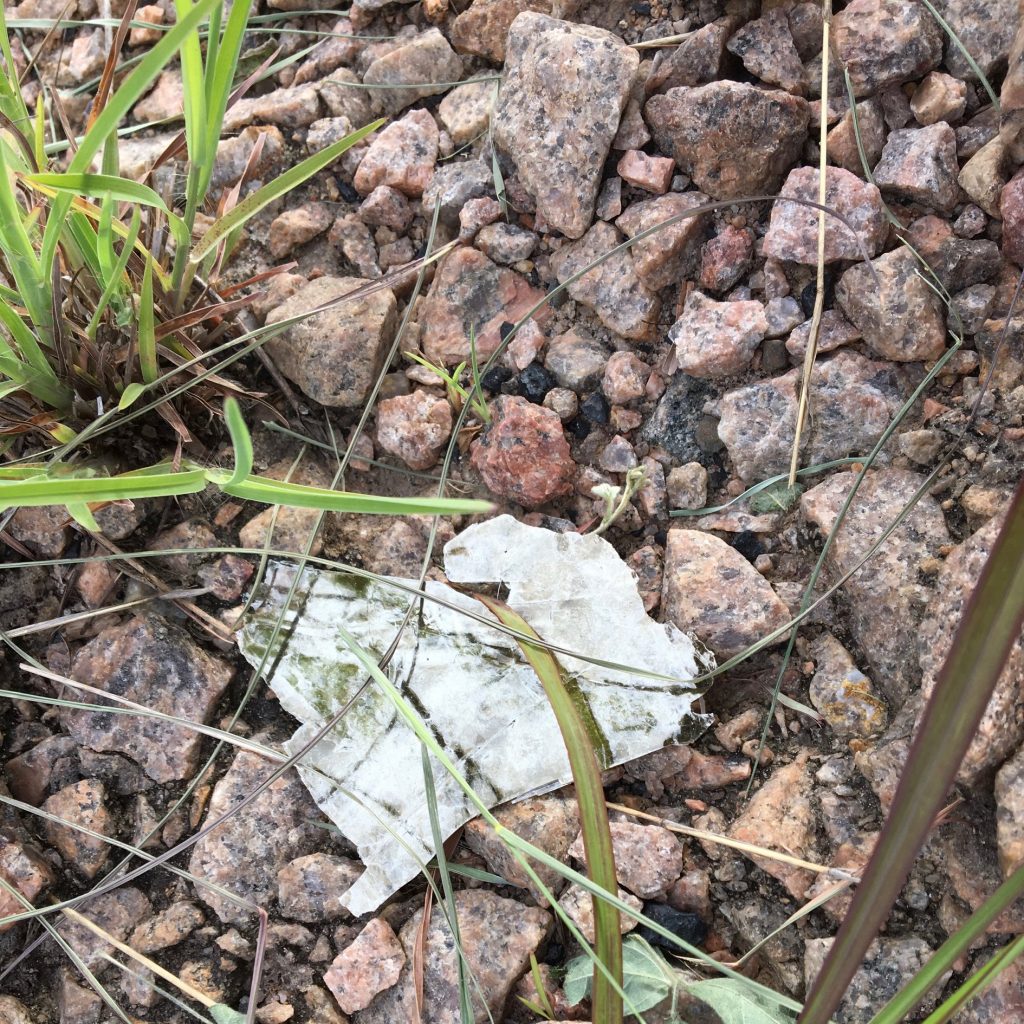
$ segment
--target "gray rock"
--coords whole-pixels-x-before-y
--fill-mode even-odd
[[[529,957],[544,939],[551,925],[550,913],[480,890],[460,890],[455,896],[462,949],[475,983],[471,988],[472,1020],[477,1024],[500,1017],[511,987],[529,966]],[[423,1018],[425,1024],[459,1024],[458,955],[442,908],[433,908],[423,941]],[[380,994],[368,1007],[354,1015],[354,1024],[386,1024],[414,1018],[416,1001],[412,966],[424,915],[421,909],[404,924],[398,936],[407,958],[398,983]]]
[[[788,171],[798,159],[808,135],[809,107],[805,100],[780,91],[766,91],[747,84],[721,81],[694,88],[679,87],[649,99],[644,114],[662,151],[674,156],[680,168],[691,177],[699,189],[716,199],[730,199],[777,191]],[[773,126],[771,133],[764,130],[765,123]],[[736,160],[736,153],[744,153],[744,159]]]
[[[895,532],[888,538],[863,571],[856,573],[845,585],[839,597],[848,607],[850,631],[863,652],[875,682],[894,708],[901,708],[920,676],[917,661],[918,627],[922,620],[930,591],[919,580],[919,566],[949,540],[943,515],[935,499],[926,493]],[[869,472],[830,548],[825,565],[829,579],[833,581],[852,570],[888,528],[925,479],[910,471],[886,469]],[[804,493],[801,499],[801,511],[824,535],[832,531],[854,480],[853,475],[840,473]]]
[[[580,238],[592,222],[604,164],[619,125],[639,63],[639,54],[611,33],[585,25],[573,24],[528,11],[516,17],[509,32],[504,81],[492,119],[494,140],[500,151],[511,160],[526,191],[535,199],[538,216],[570,238]]]
[[[379,57],[370,64],[363,77],[363,84],[382,87],[371,91],[372,101],[382,114],[394,116],[420,99],[447,91],[451,82],[457,82],[462,78],[463,62],[437,28],[431,28],[402,45]]]
[[[806,465],[850,455],[866,453],[882,433],[900,404],[901,388],[893,368],[851,352],[840,352],[828,359],[819,360],[812,371],[810,399],[811,414],[802,434],[801,461]],[[783,375],[728,392],[721,398],[721,418],[717,432],[727,447],[737,473],[748,483],[787,470],[795,432],[801,369],[794,369]]]
[[[667,534],[662,604],[666,620],[674,623],[681,629],[693,633],[721,659],[732,657],[764,636],[789,621],[788,609],[775,594],[770,585],[739,552],[714,535],[696,530],[672,529]]]
[[[941,300],[917,271],[917,259],[905,246],[874,259],[869,267],[860,263],[844,273],[836,289],[836,301],[843,312],[859,329],[865,342],[881,357],[901,362],[937,359],[946,348],[945,316]]]
[[[935,20],[923,5],[910,0],[854,0],[833,17],[832,37],[836,54],[849,71],[855,97],[859,98],[872,95],[888,87],[917,79],[937,66],[942,58],[944,35]],[[842,89],[841,80],[836,84]]]
[[[362,866],[355,861],[325,853],[313,853],[291,861],[277,872],[277,892],[280,911],[285,917],[308,923],[332,921],[348,915],[338,899],[354,882],[362,872]]]
[[[719,79],[728,38],[736,26],[736,18],[726,17],[703,26],[695,31],[673,49],[659,48],[656,53],[644,87],[648,95],[682,86],[690,87],[707,84]]]
[[[777,86],[796,95],[804,95],[806,91],[806,73],[791,32],[786,10],[780,7],[763,12],[762,17],[748,23],[729,39],[727,46],[729,51],[739,56],[747,70],[762,81]]]
[[[148,615],[104,630],[77,653],[71,673],[76,680],[158,711],[198,723],[208,723],[234,672],[229,664],[204,652],[180,627]],[[138,762],[152,779],[160,783],[185,778],[197,769],[202,737],[193,730],[154,719],[95,711],[63,710],[61,718],[70,735],[79,743],[94,750],[122,752]],[[101,705],[100,700],[82,691],[74,699]]]
[[[252,124],[271,124],[293,129],[306,127],[322,116],[318,89],[312,85],[303,85],[298,87],[278,89],[261,96],[242,98],[226,112],[224,120],[224,131],[233,132]]]
[[[362,87],[359,77],[348,68],[339,68],[332,73],[330,77],[319,83],[320,98],[330,114],[334,117],[346,117],[354,127],[360,127],[370,122],[373,118],[373,110],[370,92]]]
[[[944,213],[950,214],[959,201],[958,166],[954,131],[947,122],[941,121],[926,127],[899,130],[891,132],[883,149],[881,159],[874,169],[874,178],[879,188],[886,194],[899,200],[922,203]]]
[[[623,250],[606,259],[567,286],[568,295],[594,311],[606,327],[623,337],[632,340],[652,340],[656,329],[660,303],[658,296],[639,279],[631,253]],[[551,265],[560,283],[564,284],[595,261],[609,253],[624,241],[615,226],[599,220],[582,238],[565,246],[551,258]]]
[[[437,113],[441,124],[456,146],[467,144],[481,135],[487,129],[497,93],[497,83],[493,81],[472,81],[452,89],[440,103]]]
[[[603,375],[610,355],[605,346],[588,335],[574,329],[552,339],[547,347],[544,364],[562,387],[581,393],[591,390],[597,386]]]
[[[396,328],[397,304],[393,292],[385,288],[352,300],[340,302],[287,328],[267,342],[267,349],[283,374],[311,398],[329,407],[353,408],[361,405],[372,387]],[[355,278],[325,276],[309,282],[267,315],[266,324],[273,324],[310,311],[323,304],[367,286],[370,282]]]
[[[956,628],[1002,524],[1003,516],[999,515],[988,522],[953,550],[944,563],[918,633],[923,697],[927,700],[934,690],[938,675],[950,649]],[[1024,688],[1024,634],[1017,639],[958,773],[958,779],[966,785],[973,785],[989,770],[1000,765],[1024,740],[1024,702],[1020,699]]]
[[[843,996],[834,1018],[837,1024],[867,1024],[883,1006],[919,972],[935,952],[923,939],[914,937],[877,939],[869,946],[864,960]],[[820,971],[835,939],[829,938],[808,939],[805,944],[805,980],[809,989]],[[942,989],[951,972],[945,972],[941,981],[933,987],[920,1005],[920,1011],[926,1013],[933,1009],[942,993]]]
[[[314,822],[319,818],[317,808],[292,768],[254,800],[230,816],[223,824],[194,845],[188,870],[199,879],[214,883],[249,902],[264,907],[277,895],[277,872],[296,857],[309,853],[320,837]],[[234,808],[275,770],[277,765],[257,755],[241,750],[214,789],[204,821],[218,820]],[[224,922],[240,926],[251,919],[251,913],[245,907],[204,886],[197,886],[197,894]]]
[[[1020,12],[1017,0],[932,0],[935,7],[957,36],[987,77],[1005,65],[1020,21]],[[945,64],[951,74],[960,79],[977,80],[976,74],[958,46],[947,38]]]
[[[495,263],[503,265],[513,264],[529,258],[538,244],[538,237],[535,233],[511,224],[500,222],[482,227],[478,234],[475,245]]]
[[[436,207],[440,206],[440,219],[450,225],[457,225],[462,207],[472,199],[493,195],[495,190],[494,175],[491,167],[482,160],[473,159],[454,163],[445,163],[435,169],[429,183],[423,193],[423,210],[426,218],[432,218]]]
[[[124,886],[88,899],[79,910],[104,931],[120,941],[125,941],[138,923],[152,914],[152,907],[148,898],[139,890],[129,886]],[[58,931],[78,954],[95,975],[101,976],[109,970],[111,964],[103,958],[103,953],[113,954],[114,950],[106,941],[79,924],[66,920],[56,926]]]

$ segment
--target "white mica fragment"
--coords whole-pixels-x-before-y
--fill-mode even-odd
[[[501,585],[499,595],[549,643],[589,657],[672,678],[671,682],[602,667],[576,657],[557,655],[596,724],[595,746],[605,768],[634,759],[671,742],[689,740],[705,729],[709,720],[692,710],[699,691],[686,683],[714,666],[711,656],[672,624],[658,624],[646,616],[633,573],[606,541],[594,535],[557,534],[502,516],[467,529],[444,548],[445,570],[449,581],[465,585]],[[514,641],[499,630],[468,617],[463,610],[491,619],[483,604],[441,583],[427,582],[425,599],[406,627],[385,670],[486,805],[492,806],[567,783],[572,778],[560,732],[542,687]],[[303,758],[300,774],[321,809],[356,846],[366,871],[339,900],[356,916],[370,912],[417,874],[434,853],[419,741],[382,690],[371,681],[331,733]],[[303,723],[286,747],[297,752],[358,690],[368,676],[335,627],[341,623],[359,645],[379,660],[399,633],[411,596],[397,587],[347,574],[306,569],[280,632],[285,645],[269,683],[285,709]],[[291,564],[273,564],[239,635],[240,650],[253,665],[259,664],[296,574]],[[441,830],[447,837],[477,812],[456,782],[434,761],[433,768]]]

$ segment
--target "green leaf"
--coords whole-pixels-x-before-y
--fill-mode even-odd
[[[146,259],[140,293],[138,343],[140,370],[145,383],[150,384],[157,380],[159,371],[156,349],[153,283],[153,261],[151,256]]]
[[[252,474],[253,458],[253,448],[250,434],[245,423],[237,400],[229,397],[225,402],[224,414],[235,453],[235,468],[228,482],[233,485],[241,483]]]
[[[712,1007],[726,1024],[790,1024],[796,1016],[777,1003],[773,1003],[763,992],[755,992],[748,986],[731,978],[717,978],[683,986],[686,992]]]
[[[216,1004],[210,1007],[208,1011],[215,1024],[244,1024],[246,1019],[244,1014],[227,1006],[226,1004]]]
[[[290,191],[317,172],[331,163],[347,150],[377,129],[384,121],[379,119],[349,134],[332,145],[302,161],[245,198],[226,214],[215,221],[197,243],[188,260],[194,266],[198,266],[220,241],[276,199]]]
[[[86,529],[97,533],[102,532],[92,512],[87,503],[83,502],[70,502],[66,504],[66,509],[71,518]]]
[[[125,388],[118,403],[118,409],[122,411],[130,407],[145,391],[145,385],[139,382],[133,382]]]
[[[623,968],[622,983],[625,994],[636,1013],[642,1013],[664,1001],[673,991],[681,978],[647,942],[637,936],[629,935],[622,942]],[[563,991],[568,1001],[573,1005],[577,1004],[590,994],[593,977],[593,964],[589,956],[583,954],[569,962],[563,985]]]

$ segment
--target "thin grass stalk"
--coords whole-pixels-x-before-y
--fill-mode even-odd
[[[551,653],[527,641],[520,640],[518,645],[543,686],[562,735],[575,785],[588,874],[595,883],[609,893],[618,893],[613,847],[598,760],[593,741],[582,714],[567,690],[560,666]],[[596,955],[609,974],[595,972],[593,983],[592,1016],[593,1024],[621,1024],[623,1012],[621,991],[623,963],[618,911],[597,895],[592,895]],[[477,594],[477,598],[499,621],[523,634],[540,639],[525,619],[502,602]]]
[[[931,698],[925,710],[885,825],[848,912],[799,1018],[801,1024],[827,1024],[859,967],[866,950],[886,920],[953,781],[1024,623],[1024,482],[1017,489],[1003,525],[968,603]]]

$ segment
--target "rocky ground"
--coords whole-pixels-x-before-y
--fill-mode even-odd
[[[866,454],[958,334],[964,343],[908,412],[870,472],[830,550],[820,591],[854,567],[940,463],[930,489],[865,569],[811,613],[783,676],[782,693],[818,714],[778,707],[749,800],[744,796],[782,650],[773,647],[716,680],[704,700],[718,722],[691,747],[668,748],[609,775],[608,798],[654,819],[615,812],[613,830],[624,898],[722,960],[733,962],[832,882],[827,876],[675,835],[665,823],[690,824],[854,873],[866,862],[895,789],[914,728],[1019,473],[1024,423],[1024,315],[1012,305],[1024,255],[1020,55],[1017,0],[935,0],[1002,99],[1002,122],[970,64],[917,0],[837,2],[832,41],[857,96],[857,131],[839,72],[822,109],[820,5],[794,0],[613,0],[356,1],[350,11],[276,21],[274,42],[296,55],[317,29],[329,35],[231,109],[213,187],[236,183],[262,135],[253,174],[262,181],[380,114],[388,124],[257,222],[231,272],[237,279],[289,262],[252,309],[271,323],[375,280],[454,239],[412,306],[415,273],[289,329],[266,345],[287,393],[255,361],[235,374],[308,437],[349,439],[378,377],[383,385],[345,482],[351,490],[429,494],[458,416],[438,374],[390,352],[404,317],[400,347],[444,367],[492,354],[553,286],[568,286],[520,328],[483,381],[490,419],[468,416],[457,439],[451,487],[554,530],[592,529],[605,507],[593,490],[642,466],[646,483],[606,535],[635,572],[649,612],[697,634],[723,661],[790,619],[855,477],[847,464],[699,519],[671,515],[722,503],[788,466],[815,294],[817,210],[756,195],[817,200],[820,119],[828,120],[827,187],[826,296],[802,464]],[[416,1018],[415,949],[424,942],[422,1021],[458,1021],[455,962],[443,918],[414,883],[374,916],[355,921],[333,900],[362,870],[291,773],[173,863],[264,908],[270,919],[258,1021],[375,1024]],[[208,588],[194,602],[100,616],[18,640],[56,671],[175,716],[226,727],[273,744],[295,728],[263,683],[254,690],[219,622],[247,590],[257,558],[179,553],[148,561],[5,569],[0,624],[7,630],[144,594],[149,572],[172,585]],[[214,741],[167,723],[9,701],[2,720],[6,786],[15,799],[157,855],[231,808],[270,773],[252,752],[224,753],[200,776]],[[1024,645],[1019,644],[959,776],[959,787],[836,1020],[863,1023],[1024,857]],[[243,1006],[256,948],[256,918],[210,890],[160,868],[84,905],[95,922],[215,999]],[[515,996],[533,997],[528,956],[537,954],[557,1017],[585,1019],[588,1009],[565,1004],[558,974],[575,948],[485,826],[467,826],[452,859],[503,875],[506,888],[466,882],[457,897],[462,941],[480,982],[476,1019],[533,1020]],[[263,545],[302,550],[315,513],[260,511],[211,496],[105,510],[105,541],[127,551]],[[89,891],[120,858],[106,842],[5,807],[0,837],[0,874],[36,904]],[[0,1018],[23,1024],[87,1024],[115,1019],[49,939],[3,977]],[[418,576],[430,522],[328,516],[312,552],[387,574]],[[820,965],[849,899],[843,893],[770,940],[743,970],[797,999]],[[34,65],[80,122],[105,53],[103,28],[82,27],[47,48]],[[18,512],[3,535],[12,558],[60,558],[109,551],[73,530],[59,508]],[[577,810],[569,793],[511,805],[502,820],[556,856],[581,865]],[[114,969],[80,926],[61,929],[133,1018],[163,1022],[188,1019],[138,977]],[[331,461],[281,434],[256,430],[257,470],[307,483],[330,483]],[[1008,1024],[1024,1017],[1024,967],[1013,967],[957,1021]],[[133,112],[141,125],[181,112],[180,72],[171,68]],[[121,170],[141,174],[176,129],[170,122],[124,141]],[[1024,924],[1021,907],[1003,916],[950,980],[952,986]],[[15,15],[73,17],[76,0],[24,0]],[[7,656],[2,677],[13,689],[57,694]],[[5,965],[38,933],[16,925],[0,936]],[[591,262],[671,217],[696,210],[580,276]],[[560,901],[587,931],[588,900],[570,888]],[[173,19],[172,5],[141,7],[138,18],[157,24]],[[15,58],[34,54],[44,34],[26,30]],[[155,32],[137,27],[129,44],[141,53]],[[155,827],[191,784],[182,811]],[[441,541],[466,524],[443,524]]]

